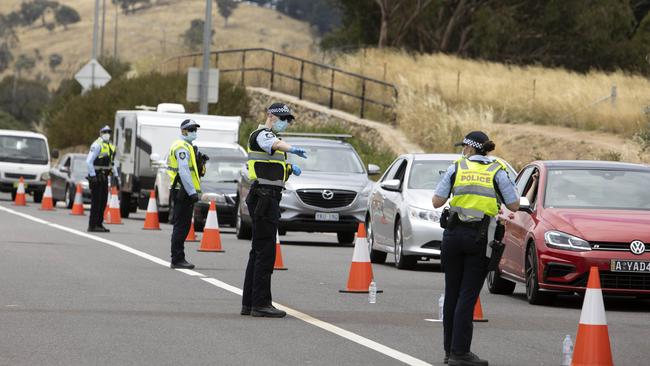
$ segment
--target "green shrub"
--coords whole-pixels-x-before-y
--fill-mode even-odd
[[[163,75],[154,73],[130,79],[121,79],[113,80],[104,87],[90,91],[83,95],[77,95],[78,88],[71,83],[63,83],[58,94],[46,115],[46,122],[47,134],[51,145],[58,148],[63,148],[83,144],[90,144],[96,137],[102,125],[114,125],[114,115],[117,110],[130,110],[139,105],[155,106],[164,102],[182,103],[188,113],[198,112],[198,103],[191,103],[185,102],[186,87],[186,75]],[[208,113],[222,115],[236,115],[247,118],[249,108],[249,100],[244,89],[238,86],[225,82],[221,82],[219,88],[219,103],[210,106]]]

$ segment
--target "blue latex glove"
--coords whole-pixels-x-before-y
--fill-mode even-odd
[[[291,147],[291,148],[289,151],[289,152],[299,156],[306,159],[307,157],[305,150],[301,148],[297,147]]]
[[[299,166],[295,165],[292,165],[292,171],[294,175],[299,176],[301,175],[302,171]]]

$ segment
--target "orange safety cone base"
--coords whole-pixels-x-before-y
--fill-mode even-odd
[[[17,189],[13,205],[16,206],[27,206],[25,190],[24,185],[24,181],[23,177],[20,177],[19,183]]]
[[[613,365],[607,325],[591,325],[579,324],[572,362],[572,366],[609,366]],[[575,352],[576,348],[578,350],[590,350],[587,352]]]
[[[199,240],[197,238],[196,233],[194,227],[194,220],[192,219],[191,225],[187,237],[186,236],[185,242],[199,242]]]
[[[350,273],[347,288],[339,291],[341,293],[368,293],[368,287],[365,285],[368,284],[372,281],[372,270],[370,262],[352,262],[350,268]],[[382,293],[384,290],[377,290],[377,293]]]
[[[202,252],[225,252],[221,245],[221,238],[218,221],[216,209],[216,205],[214,201],[210,201],[210,204],[207,217],[206,218],[206,223],[204,227],[202,239],[200,245],[197,251]]]
[[[274,265],[274,270],[288,270],[288,268],[284,267],[280,244],[276,242],[276,257]]]
[[[483,315],[482,306],[480,300],[480,296],[476,301],[473,314],[473,322],[488,322],[488,319],[484,318]]]

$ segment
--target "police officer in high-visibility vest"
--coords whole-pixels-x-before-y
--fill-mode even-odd
[[[452,193],[450,206],[441,219],[441,226],[446,227],[443,235],[441,261],[445,277],[445,291],[443,316],[445,364],[467,366],[485,366],[489,363],[470,352],[473,329],[473,310],[487,273],[488,237],[493,235],[496,219],[500,203],[504,203],[512,212],[519,208],[519,198],[513,181],[502,162],[487,156],[487,152],[494,151],[495,145],[482,131],[475,131],[468,134],[457,146],[462,146],[462,157],[449,167],[436,189],[432,200],[435,208],[443,207]]]
[[[116,164],[114,163],[115,153],[115,146],[110,143],[111,133],[111,128],[107,125],[100,129],[100,137],[94,141],[87,156],[86,161],[88,172],[87,177],[91,194],[91,207],[89,219],[89,225],[87,231],[92,232],[109,232],[109,230],[103,226],[103,214],[107,203],[109,178],[112,173],[113,179],[113,184],[117,183],[119,186],[119,177]]]
[[[171,196],[174,201],[173,214],[174,221],[171,239],[171,268],[192,269],[196,267],[185,259],[184,243],[190,229],[194,206],[199,200],[199,195],[201,194],[200,171],[197,161],[198,150],[192,143],[197,137],[197,130],[200,126],[193,120],[187,119],[180,124],[181,137],[172,144],[168,155],[167,168],[171,183]]]
[[[248,141],[248,158],[247,167],[249,179],[253,181],[246,202],[252,221],[252,248],[250,252],[244,282],[241,315],[280,318],[286,316],[285,312],[272,306],[271,277],[275,261],[276,249],[276,237],[280,215],[280,202],[284,185],[291,175],[301,175],[299,166],[287,163],[287,153],[291,153],[306,159],[307,157],[304,149],[292,146],[276,137],[276,133],[283,132],[294,119],[289,107],[282,103],[274,103],[267,110],[267,121],[251,134]]]

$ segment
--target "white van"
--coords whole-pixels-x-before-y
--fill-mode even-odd
[[[162,103],[157,106],[156,110],[122,110],[116,112],[114,131],[114,143],[116,147],[116,159],[119,165],[121,181],[120,193],[121,215],[126,218],[130,212],[135,212],[137,208],[146,209],[150,193],[154,188],[157,172],[157,162],[166,155],[171,145],[180,135],[180,123],[186,119],[192,119],[198,122],[201,127],[198,132],[199,140],[229,143],[237,143],[239,136],[239,127],[241,123],[241,116],[218,116],[186,113],[182,104]]]
[[[19,180],[23,176],[26,192],[33,194],[35,202],[40,203],[42,198],[49,175],[50,163],[50,153],[47,139],[44,135],[37,133],[25,131],[7,130],[0,130],[0,191],[5,192],[10,192],[14,201]],[[59,154],[55,150],[54,155]]]

